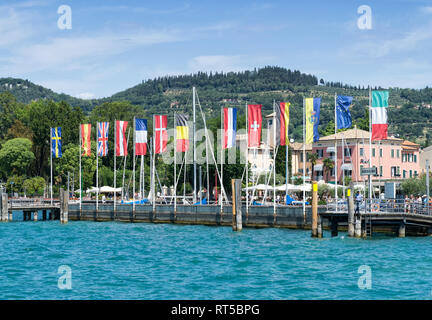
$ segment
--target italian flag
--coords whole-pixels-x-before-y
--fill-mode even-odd
[[[372,141],[379,140],[383,140],[387,139],[388,124],[387,123],[387,111],[389,95],[389,91],[372,91],[372,103],[371,107],[372,125]]]

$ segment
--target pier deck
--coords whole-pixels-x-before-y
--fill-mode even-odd
[[[410,235],[415,236],[427,236],[432,234],[432,215],[425,214],[398,212],[363,212],[356,216],[361,220],[362,237],[371,236],[375,233],[394,234],[400,236]],[[337,235],[337,230],[345,230],[348,223],[348,212],[330,212],[326,211],[318,214],[322,220],[327,220],[332,230],[333,235]]]

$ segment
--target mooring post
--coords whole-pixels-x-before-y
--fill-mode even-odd
[[[63,225],[64,224],[68,223],[68,208],[69,196],[68,192],[64,190],[61,187],[60,192],[60,221]]]
[[[6,222],[9,220],[8,205],[8,194],[6,193],[2,193],[1,196],[1,215],[0,220],[4,222]]]
[[[348,189],[347,188],[348,206],[348,233],[349,237],[354,237],[355,235],[355,230],[354,211],[355,211],[354,204],[353,185],[353,183],[351,182]]]
[[[242,229],[242,214],[241,193],[241,180],[239,179],[232,179],[232,194],[233,204],[232,208],[233,212],[232,227],[233,231],[241,231]]]
[[[322,226],[322,220],[321,216],[318,215],[318,221],[317,232],[318,238],[322,238],[323,237]]]
[[[406,226],[404,222],[402,222],[399,227],[398,232],[398,236],[401,237],[405,237],[406,233]]]
[[[313,181],[312,184],[312,232],[312,237],[318,237],[318,185],[316,181]]]
[[[331,236],[334,237],[338,236],[338,222],[334,217],[331,221]]]

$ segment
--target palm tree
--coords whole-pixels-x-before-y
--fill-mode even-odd
[[[334,167],[334,161],[330,158],[325,158],[323,161],[323,167],[324,169],[327,173],[327,182],[329,182],[329,176],[331,171]]]
[[[318,154],[316,153],[308,153],[307,157],[309,161],[311,164],[311,171],[312,169],[311,176],[311,180],[313,180],[314,168],[315,164],[316,165],[318,158]]]

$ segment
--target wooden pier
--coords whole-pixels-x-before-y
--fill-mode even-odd
[[[399,237],[412,236],[427,236],[432,235],[432,215],[419,214],[413,213],[381,212],[369,212],[367,213],[360,213],[356,218],[358,227],[356,227],[361,229],[356,234],[364,238],[373,236],[374,232],[376,234],[395,235]],[[339,231],[348,231],[348,212],[334,213],[336,212],[323,212],[319,214],[321,219],[328,222],[327,224],[330,228],[332,236],[337,236]]]
[[[8,199],[8,195],[5,193],[1,194],[0,217],[0,221],[5,222],[13,220],[13,211],[23,211],[23,221],[30,221],[61,220],[61,222],[67,222],[68,197],[65,191],[61,190],[61,194],[60,201],[58,200],[53,201],[49,200],[21,199]]]

